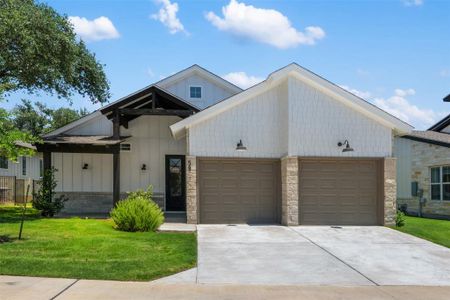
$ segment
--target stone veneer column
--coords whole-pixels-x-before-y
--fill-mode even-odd
[[[197,171],[196,156],[186,156],[186,204],[187,224],[198,224],[198,210],[197,205],[198,207],[197,176]]]
[[[299,190],[299,177],[298,173],[299,169],[299,164],[298,157],[292,157],[288,156],[281,159],[281,171],[282,193],[282,212],[281,221],[283,225],[294,226],[299,224],[298,216],[299,214],[298,210],[299,200],[298,196]]]
[[[386,157],[383,162],[384,194],[384,225],[395,225],[396,205],[397,190],[396,175],[396,158],[390,157]]]

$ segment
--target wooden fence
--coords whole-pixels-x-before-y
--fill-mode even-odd
[[[34,192],[38,192],[39,184],[37,180],[29,179],[19,179],[14,176],[0,176],[0,203],[12,203],[17,204],[24,203],[26,194],[27,186],[30,185],[30,189],[27,201],[28,202],[32,200]]]

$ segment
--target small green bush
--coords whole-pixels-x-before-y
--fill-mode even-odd
[[[128,194],[127,198],[118,202],[115,208],[111,210],[110,215],[115,224],[115,228],[122,231],[134,232],[139,231],[143,232],[150,231],[156,231],[164,221],[164,216],[162,211],[156,203],[152,201],[152,189],[150,186],[147,191],[139,190]]]
[[[395,223],[396,227],[403,227],[405,224],[405,215],[402,211],[398,210],[396,214]]]

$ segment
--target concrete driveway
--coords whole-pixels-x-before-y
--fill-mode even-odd
[[[198,262],[197,283],[230,284],[311,285],[343,285],[347,286],[382,285],[450,285],[450,249],[432,243],[385,227],[353,227],[333,228],[326,226],[305,226],[293,227],[271,226],[254,226],[198,225]]]

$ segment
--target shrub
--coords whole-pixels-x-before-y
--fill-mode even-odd
[[[396,214],[395,223],[396,227],[403,227],[405,224],[405,215],[402,211],[398,210]]]
[[[152,201],[152,189],[150,186],[147,191],[139,190],[128,194],[127,198],[118,202],[115,208],[111,210],[110,215],[115,224],[115,228],[119,230],[133,232],[139,231],[143,232],[148,231],[156,231],[160,225],[164,222],[164,216],[162,211],[156,203]]]
[[[45,170],[42,179],[38,183],[40,187],[38,191],[33,194],[33,199],[32,204],[35,209],[39,210],[42,216],[47,217],[52,217],[59,212],[64,208],[64,204],[68,199],[64,194],[58,197],[54,197],[54,191],[57,185],[54,173],[58,170],[53,167],[52,168]]]

